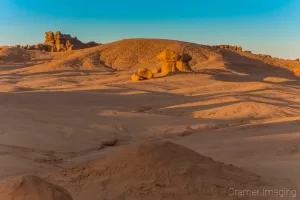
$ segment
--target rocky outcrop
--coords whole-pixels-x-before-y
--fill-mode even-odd
[[[50,31],[46,32],[45,33],[45,39],[43,44],[29,45],[23,46],[19,45],[15,46],[18,48],[30,50],[43,50],[51,52],[72,51],[70,50],[77,49],[81,49],[93,47],[99,45],[98,43],[94,42],[83,43],[76,37],[72,37],[71,35],[67,34],[63,34],[59,31],[57,31],[54,35],[54,32]]]
[[[225,45],[218,45],[214,47],[224,49],[235,51],[243,51],[243,48],[240,46]]]
[[[44,44],[38,44],[34,45],[24,45],[26,46],[18,45],[14,46],[17,48],[29,50],[40,50],[49,51],[51,50],[51,46]]]
[[[181,72],[192,72],[192,71],[188,63],[192,60],[192,57],[187,54],[179,53],[178,56],[178,60],[176,62],[176,69]]]
[[[54,33],[50,31],[45,33],[45,43],[54,47],[53,51],[68,51],[72,50],[88,48],[93,47],[99,45],[99,44],[95,42],[91,42],[85,43],[81,42],[77,37],[73,37],[69,34],[63,34],[59,31],[58,30],[54,36]]]
[[[137,72],[132,75],[131,80],[133,81],[137,81],[146,79],[150,79],[153,78],[153,73],[151,72],[152,71],[146,68],[140,68],[142,69],[138,69]]]
[[[54,34],[53,32],[49,31],[45,33],[45,39],[44,44],[50,46],[49,50],[53,52],[68,51],[73,49],[73,46],[69,39],[59,31],[58,31]]]
[[[45,40],[44,44],[51,46],[53,46],[55,43],[54,33],[50,31],[49,31],[45,33]]]
[[[160,60],[162,64],[160,75],[164,76],[165,75],[169,74],[171,72],[177,72],[175,71],[184,72],[190,72],[192,71],[188,63],[192,60],[192,57],[186,54],[180,52],[178,53],[173,52],[175,51],[169,50],[164,50],[156,57]]]
[[[169,50],[164,50],[157,56],[158,60],[160,60],[162,64],[161,71],[161,75],[166,75],[170,72],[175,72],[176,70],[176,61],[179,59],[178,54],[175,53],[175,51]]]
[[[264,58],[272,58],[272,56],[271,55],[259,54],[257,55]]]
[[[178,71],[181,72],[192,72],[192,70],[190,66],[189,67],[189,63],[192,59],[192,57],[186,54],[180,52],[178,53],[172,50],[166,49],[161,52],[157,57],[161,62],[161,67],[160,69],[152,70],[144,68],[138,69],[138,71],[132,75],[131,79],[133,80],[131,81],[137,81],[141,80],[150,79],[154,77],[159,77],[168,75],[169,73]]]
[[[299,77],[300,77],[300,67],[295,67],[293,70],[294,74]]]

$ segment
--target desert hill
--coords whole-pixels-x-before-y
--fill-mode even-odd
[[[214,59],[218,54],[209,47],[207,46],[172,40],[148,39],[130,39],[126,40],[123,40],[86,49],[69,52],[50,53],[47,62],[18,71],[17,69],[15,72],[40,72],[66,70],[103,70],[106,68],[121,70],[137,69],[139,67],[159,67],[159,62],[156,56],[164,49],[168,48],[177,51],[182,51],[189,54],[193,57],[191,64],[196,66],[201,63],[210,59]],[[23,54],[19,52],[15,49],[16,52],[12,51],[10,52],[6,52],[8,58],[13,55],[17,58],[22,58]],[[3,52],[0,60],[6,59]],[[32,58],[32,60],[36,58]]]
[[[7,200],[15,199],[22,200],[72,200],[72,198],[68,191],[60,187],[47,182],[41,178],[36,176],[30,175],[25,175],[23,176],[19,176],[11,178],[4,182],[0,182],[0,199]]]
[[[13,71],[13,73],[23,73],[55,71],[85,70],[108,71],[116,70],[127,71],[133,71],[140,67],[152,68],[156,68],[160,66],[160,61],[155,57],[164,49],[170,49],[179,52],[186,53],[192,57],[190,64],[195,71],[214,68],[225,73],[261,73],[268,73],[276,75],[277,72],[284,72],[281,76],[288,76],[294,67],[300,67],[300,61],[290,61],[261,55],[257,55],[244,51],[234,51],[191,43],[173,40],[153,39],[126,39],[90,48],[78,50],[70,52],[46,53],[41,54],[36,51],[11,48],[5,48],[0,51],[0,61],[5,60],[16,61],[20,60],[30,62],[32,66]],[[241,69],[237,69],[234,65],[243,65]]]
[[[245,170],[215,161],[210,158],[203,156],[189,149],[170,142],[147,142],[145,143],[132,145],[121,149],[120,150],[105,157],[74,168],[62,170],[61,172],[48,176],[48,180],[64,186],[74,193],[77,200],[83,200],[87,198],[91,200],[110,199],[114,200],[121,199],[129,199],[133,200],[144,199],[172,199],[176,200],[185,199],[193,200],[204,199],[233,199],[228,194],[228,188],[243,188],[253,189],[268,185],[260,177]],[[253,199],[264,199],[255,196]],[[247,199],[247,197],[236,198],[239,199]]]

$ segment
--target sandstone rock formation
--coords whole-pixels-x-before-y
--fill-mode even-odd
[[[21,176],[8,181],[0,185],[0,199],[3,200],[72,200],[72,198],[68,191],[60,187],[47,182],[39,177],[31,175],[27,175],[25,176]]]
[[[144,68],[142,69],[138,69],[137,74],[144,79],[151,79],[153,76],[152,72],[151,71],[151,70]]]
[[[59,31],[58,31],[54,34],[53,32],[49,31],[45,33],[45,40],[44,44],[47,45],[49,45],[48,51],[56,52],[63,51],[69,51],[73,49],[73,47],[70,41]]]
[[[73,49],[73,46],[70,41],[71,40],[67,40],[66,43],[66,48],[69,52],[70,51]]]
[[[142,69],[138,69],[136,73],[133,74],[131,78],[133,82],[134,81],[137,81],[146,79],[150,79],[153,78],[153,73],[151,72],[152,71],[146,68],[140,68]]]
[[[295,67],[293,70],[293,71],[295,75],[300,77],[300,67]]]
[[[192,70],[190,67],[188,63],[192,60],[192,57],[186,54],[179,52],[181,53],[176,53],[175,51],[168,49],[162,51],[159,55],[157,55],[158,60],[160,60],[162,65],[160,69],[156,69],[151,71],[150,69],[141,68],[135,73],[131,76],[132,81],[137,81],[141,80],[150,79],[154,77],[159,77],[168,75],[169,73],[178,71],[181,72],[192,72]]]
[[[225,45],[216,45],[218,46],[214,46],[218,48],[225,49],[235,51],[243,51],[243,48],[240,46]]]
[[[133,81],[138,81],[143,80],[137,73],[133,73],[135,74],[132,74],[131,79]]]
[[[29,45],[24,46],[18,45],[15,46],[18,48],[30,50],[42,50],[54,52],[66,51],[70,51],[74,49],[81,49],[93,47],[99,45],[98,43],[94,42],[84,43],[77,39],[77,37],[71,37],[71,35],[67,34],[63,34],[59,31],[58,30],[55,34],[51,31],[47,31],[49,32],[45,32],[45,39],[43,44]]]
[[[264,58],[272,58],[272,56],[271,55],[259,54],[257,55]]]
[[[55,35],[55,49],[56,51],[60,51],[63,50],[64,44],[61,40],[61,32],[59,31],[57,31]]]
[[[163,50],[157,57],[162,63],[161,71],[160,75],[164,76],[165,75],[169,74],[170,72],[174,72],[178,71],[183,72],[190,72],[192,71],[188,63],[192,60],[192,57],[186,54],[179,52],[181,53],[175,53],[174,51],[170,50]]]
[[[59,31],[58,30],[55,34],[55,36],[53,32],[49,31],[45,33],[45,44],[47,44],[53,47],[53,51],[69,51],[75,49],[81,49],[93,47],[99,45],[99,44],[95,42],[91,42],[85,43],[81,42],[77,37],[73,37],[69,34],[63,34]]]
[[[49,31],[45,33],[45,40],[44,44],[51,46],[53,46],[55,44],[54,33],[50,31]]]
[[[20,49],[33,50],[40,50],[49,51],[51,50],[51,46],[44,44],[37,44],[35,45],[26,45],[24,46],[20,45],[16,45],[15,47]]]
[[[179,58],[176,63],[176,67],[178,71],[185,72],[192,72],[192,71],[188,63],[192,60],[192,57],[187,54],[180,53],[178,54]]]
[[[157,57],[162,63],[161,71],[161,75],[166,75],[170,72],[175,72],[176,70],[176,61],[179,59],[177,53],[176,55],[175,51],[169,50],[163,50]]]

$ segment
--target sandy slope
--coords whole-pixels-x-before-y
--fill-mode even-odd
[[[249,189],[255,189],[263,186],[268,188],[268,184],[262,181],[260,177],[245,170],[240,169],[231,165],[226,165],[208,158],[188,149],[170,142],[161,142],[153,141],[134,145],[124,148],[101,159],[93,161],[77,167],[60,171],[47,177],[51,182],[55,182],[66,187],[74,194],[76,199],[89,199],[93,200],[102,199],[129,199],[133,200],[138,199],[179,199],[177,200],[186,199],[192,200],[203,199],[233,199],[227,195],[228,188],[239,188],[243,186]]]
[[[209,47],[189,43],[167,40],[125,40],[78,51],[61,53],[31,52],[18,52],[14,50],[2,49],[0,59],[0,178],[26,172],[42,174],[99,157],[135,141],[156,139],[171,140],[188,147],[204,155],[227,164],[233,164],[259,174],[266,180],[270,180],[282,187],[293,188],[300,187],[299,157],[300,153],[299,141],[300,137],[300,83],[290,70],[300,62],[266,58],[247,54],[216,50]],[[165,47],[186,52],[193,56],[192,66],[196,73],[174,75],[142,82],[134,83],[129,80],[131,72],[138,67],[156,67],[160,65],[155,56]],[[104,144],[114,140],[118,141],[115,148]]]

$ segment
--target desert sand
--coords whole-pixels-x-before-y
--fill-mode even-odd
[[[151,142],[146,154],[160,155],[162,160],[175,155],[174,145],[185,150],[179,153],[182,158],[162,169],[162,174],[170,169],[179,170],[179,166],[191,168],[193,156],[207,161],[206,168],[199,168],[196,174],[205,174],[201,169],[212,175],[220,173],[220,166],[232,172],[230,180],[236,177],[232,187],[238,187],[244,181],[246,187],[270,187],[274,189],[282,188],[300,190],[300,80],[293,72],[294,67],[300,67],[300,61],[286,60],[255,55],[249,52],[238,52],[201,45],[171,40],[145,39],[128,39],[85,49],[66,52],[47,52],[4,47],[0,51],[0,162],[0,187],[7,182],[7,178],[22,174],[35,174],[67,189],[75,200],[87,199],[85,195],[89,193],[88,199],[154,199],[182,199],[186,191],[178,189],[177,197],[171,198],[172,190],[167,194],[154,191],[153,187],[146,184],[143,198],[133,188],[136,183],[140,188],[141,180],[130,179],[131,189],[124,186],[126,177],[135,171],[131,165],[136,160],[123,160],[129,165],[123,178],[117,168],[111,172],[116,180],[106,178],[107,174],[100,179],[95,165],[107,162],[116,164],[120,149],[130,147],[141,142]],[[131,74],[141,67],[150,68],[158,68],[160,64],[156,57],[164,48],[189,54],[193,58],[190,63],[194,73],[174,73],[167,76],[139,82],[130,81]],[[220,177],[204,176],[203,181],[211,180],[223,189],[228,187]],[[218,196],[200,196],[204,199],[226,199],[224,195]],[[92,187],[87,187],[93,183],[101,185],[103,193]],[[82,188],[77,186],[78,182],[69,180],[73,177],[76,181],[80,177],[90,177],[81,179]],[[174,150],[167,150],[166,155],[159,151],[171,145]],[[197,181],[189,177],[181,181],[194,181],[190,185],[197,185]],[[174,180],[168,187],[177,188],[179,184]],[[199,194],[191,193],[190,199],[199,199]],[[114,196],[110,196],[114,187],[120,188]],[[286,195],[284,199],[296,199]],[[142,160],[147,160],[147,157],[137,157]],[[137,168],[146,168],[142,164]],[[77,170],[87,167],[84,171]]]

